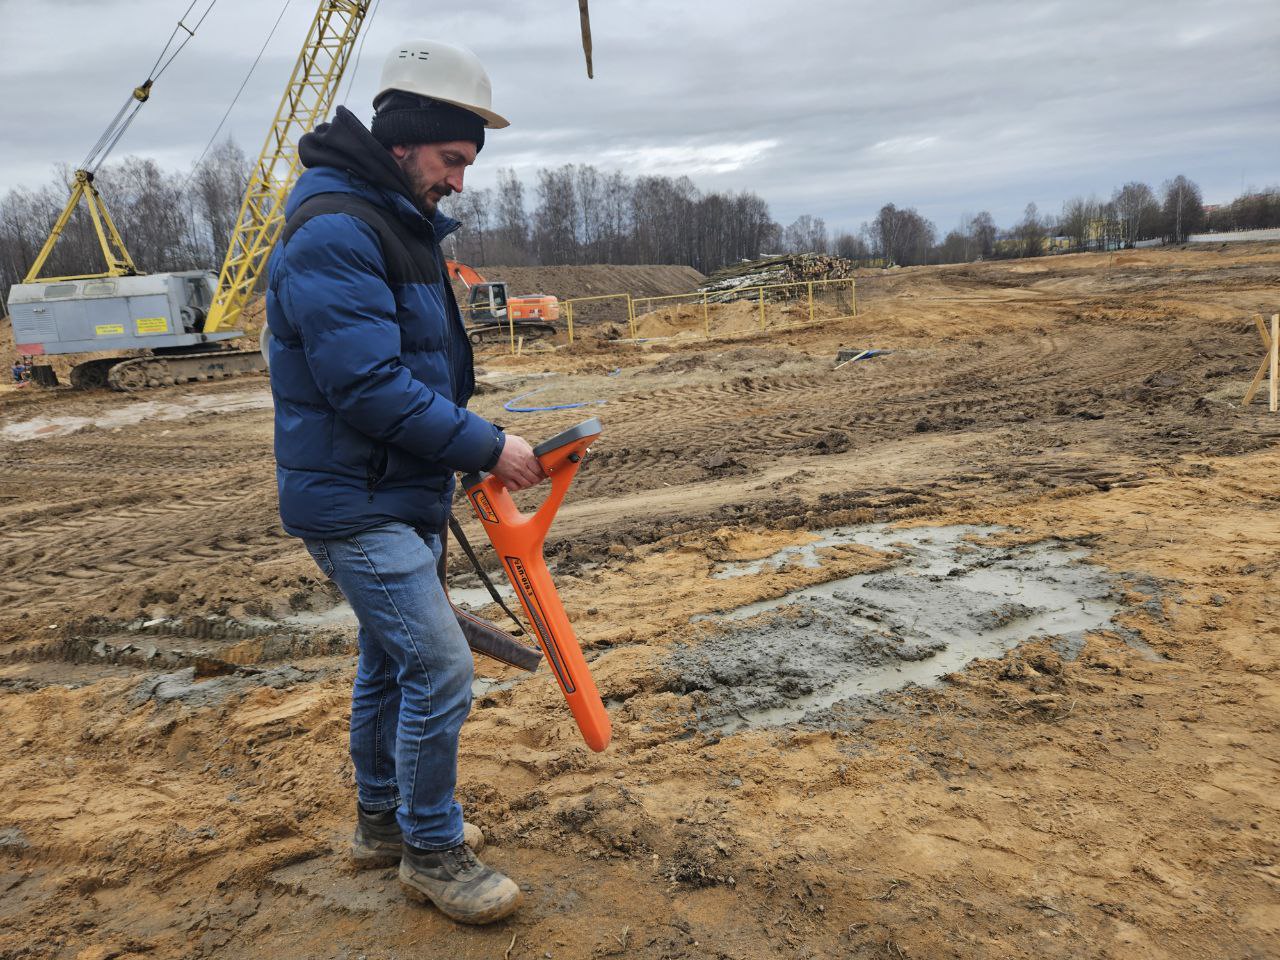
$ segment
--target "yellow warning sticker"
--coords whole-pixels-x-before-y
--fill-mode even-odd
[[[168,320],[164,317],[152,317],[148,318],[138,318],[135,320],[137,333],[141,335],[143,334],[164,333],[168,332]]]
[[[125,332],[124,324],[99,324],[95,326],[95,336],[123,335]]]

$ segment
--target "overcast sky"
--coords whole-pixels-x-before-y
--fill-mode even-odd
[[[640,173],[688,174],[702,190],[754,190],[784,225],[802,212],[824,217],[830,227],[856,229],[886,202],[916,207],[945,233],[967,211],[989,210],[1001,226],[1016,222],[1028,201],[1053,214],[1069,196],[1094,193],[1105,197],[1126,180],[1160,183],[1182,172],[1201,185],[1206,202],[1228,201],[1245,188],[1280,184],[1280,2],[1276,0],[1075,0],[1068,2],[901,0],[895,3],[752,0],[592,0],[595,80],[586,78],[574,1],[380,0],[364,32],[362,57],[339,98],[367,123],[383,56],[400,38],[431,37],[461,42],[478,52],[493,79],[494,106],[513,126],[492,133],[468,182],[488,187],[498,167],[513,166],[530,186],[537,167],[579,162]],[[47,182],[56,163],[78,164],[133,87],[142,80],[189,0],[0,0],[0,191]],[[183,171],[198,157],[280,11],[284,0],[220,0],[166,75],[111,159],[137,153]],[[276,34],[224,131],[256,156],[316,7],[316,0],[290,0]]]

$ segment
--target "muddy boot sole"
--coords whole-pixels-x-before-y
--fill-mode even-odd
[[[406,879],[402,870],[400,877],[400,884],[407,898],[415,902],[432,905],[446,916],[457,922],[472,925],[484,925],[504,919],[517,911],[523,900],[523,894],[514,881],[506,880],[510,885],[509,899],[488,908],[463,912],[444,903],[438,902],[432,894],[416,886],[410,879]]]

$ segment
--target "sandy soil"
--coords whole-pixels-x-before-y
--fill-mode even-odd
[[[1007,957],[1265,958],[1280,954],[1280,644],[1275,587],[1280,560],[1280,420],[1238,402],[1262,352],[1249,315],[1275,306],[1280,245],[1237,245],[874,273],[859,280],[859,317],[819,327],[729,340],[676,339],[635,346],[587,342],[551,353],[487,361],[477,408],[532,439],[596,413],[606,426],[553,530],[547,553],[612,715],[616,739],[603,755],[586,750],[547,672],[481,691],[464,732],[460,796],[492,843],[485,857],[526,886],[526,906],[495,928],[463,929],[400,897],[392,872],[353,873],[344,860],[354,798],[345,744],[353,634],[324,614],[337,598],[275,519],[270,412],[251,400],[268,388],[261,377],[130,396],[10,391],[0,394],[0,675],[0,768],[7,784],[0,822],[0,957],[556,958]],[[888,523],[905,529],[963,523],[999,527],[968,548],[1010,558],[1043,541],[1078,551],[1115,610],[1108,624],[1078,636],[1034,638],[921,685],[841,702],[791,723],[726,732],[707,719],[738,681],[712,662],[695,677],[679,666],[736,628],[716,618],[733,607],[840,578],[895,573],[895,553],[854,544],[725,579],[726,566],[813,542],[815,530]],[[502,413],[502,402],[538,389],[530,404],[604,400],[603,406],[530,414]],[[791,669],[794,620],[778,629],[777,672],[820,683]],[[894,352],[836,368],[837,349],[871,347]],[[184,419],[159,419],[154,402],[192,409]],[[513,681],[514,672],[480,661],[484,677]],[[885,620],[883,649],[900,649],[897,627]],[[783,700],[806,691],[781,682],[769,694]],[[675,310],[660,325],[701,324]]]

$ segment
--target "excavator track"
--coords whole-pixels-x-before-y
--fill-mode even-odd
[[[72,387],[85,388],[107,386],[117,391],[132,392],[149,388],[222,379],[247,373],[266,372],[267,366],[258,349],[141,357],[123,360],[95,360],[79,365],[71,372]]]
[[[490,343],[509,339],[511,335],[511,326],[505,321],[495,321],[488,323],[479,323],[468,325],[467,331],[472,344]],[[515,336],[529,339],[554,336],[558,331],[556,326],[551,323],[534,321],[516,321],[514,325]]]

